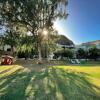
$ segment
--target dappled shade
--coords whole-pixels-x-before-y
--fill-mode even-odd
[[[100,88],[96,86],[89,82],[88,75],[89,74],[74,71],[72,70],[65,70],[53,67],[52,67],[42,66],[38,71],[30,69],[29,67],[25,68],[21,66],[13,66],[9,67],[5,67],[4,70],[5,71],[0,72],[0,100],[99,100],[100,98],[99,92],[100,94]],[[37,67],[39,67],[38,65]]]

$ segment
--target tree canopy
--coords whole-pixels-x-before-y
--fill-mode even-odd
[[[0,19],[2,19],[1,22],[1,23],[5,24],[3,23],[15,24],[17,22],[23,23],[23,24],[27,25],[28,30],[32,31],[33,34],[37,33],[37,30],[40,28],[49,27],[53,25],[52,21],[58,17],[66,17],[67,15],[66,10],[66,6],[68,2],[67,0],[1,0],[0,3],[0,17],[1,17]]]
[[[68,3],[68,0],[0,0],[0,25],[2,25],[11,30],[13,30],[17,32],[18,34],[22,34],[23,33],[22,31],[25,30],[26,34],[29,32],[31,32],[32,33],[34,38],[30,38],[29,36],[25,36],[24,38],[21,37],[19,41],[21,48],[29,46],[29,43],[31,48],[34,45],[31,43],[35,41],[36,39],[35,44],[38,38],[38,47],[42,48],[41,47],[41,43],[42,43],[40,38],[43,30],[45,28],[48,30],[53,31],[53,21],[58,18],[67,18],[68,14],[66,10],[66,7]],[[20,25],[24,26],[24,30],[23,28],[21,29]],[[23,43],[22,41],[24,41],[24,42],[24,46]],[[41,32],[38,31],[42,30]],[[25,40],[26,40],[27,38],[27,42]],[[19,31],[20,29],[21,31]],[[29,42],[28,40],[29,38]],[[32,41],[30,41],[31,39]],[[28,42],[28,46],[27,44]]]

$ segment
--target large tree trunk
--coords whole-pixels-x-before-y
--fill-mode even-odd
[[[42,60],[41,48],[39,46],[38,50],[39,56],[39,61],[43,61]]]
[[[41,46],[42,38],[41,36],[42,32],[40,32],[42,31],[38,32],[37,40],[37,44],[38,54],[38,62],[39,64],[42,63],[42,50]]]
[[[41,44],[42,43],[38,44],[38,64],[41,64],[42,62],[42,55],[41,48]]]

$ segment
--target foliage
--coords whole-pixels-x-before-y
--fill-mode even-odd
[[[65,50],[63,53],[63,57],[73,58],[74,53],[73,50],[69,49]]]
[[[33,51],[35,50],[29,50],[31,51],[26,50],[22,51],[22,50],[17,53],[18,58],[25,58],[25,59],[29,58],[33,58],[33,54],[34,55],[37,53]]]
[[[31,52],[32,49],[34,49],[34,38],[35,37],[29,36],[25,33],[24,32],[24,31],[19,29],[19,30],[16,31],[14,30],[10,27],[2,37],[1,37],[3,45],[7,45],[11,46],[11,50],[13,54],[14,53],[17,52],[15,53],[20,52],[25,52],[26,51]],[[22,33],[23,34],[20,33],[21,31]]]
[[[34,38],[30,36],[26,36],[28,35],[25,36],[21,36],[19,39],[19,41],[17,47],[16,46],[17,52],[25,52],[26,51],[31,52],[32,48],[33,50],[35,46],[34,42]]]
[[[86,54],[88,54],[87,51],[81,48],[79,48],[76,52],[76,57],[80,59],[84,59],[87,58],[88,55]]]
[[[95,60],[99,58],[100,58],[100,49],[99,49],[95,47],[91,48],[90,48],[88,52],[88,58],[91,59],[95,59]]]
[[[41,43],[42,44],[41,48],[42,46],[42,51],[45,51],[41,53],[44,53],[41,55],[45,55],[43,56],[48,57],[50,53],[55,52],[58,48],[57,44],[56,43],[56,42],[59,38],[58,32],[54,30],[49,30],[47,35],[44,35],[42,39],[43,39]]]
[[[95,60],[99,58],[100,58],[100,49],[99,49],[95,47],[91,47],[93,48],[89,48],[88,50],[81,49],[83,48],[78,49],[78,51],[76,53],[77,58],[82,59],[95,59]]]
[[[12,46],[16,46],[17,44],[18,34],[15,33],[11,31],[7,32],[3,37],[3,40],[5,45],[10,45],[12,48]]]
[[[72,49],[63,49],[65,50],[60,50],[56,52],[55,53],[55,57],[57,57],[61,56],[62,58],[65,57],[69,58],[73,58],[74,53]]]
[[[13,55],[15,51],[14,47],[15,48],[17,46],[18,42],[18,37],[19,37],[17,33],[16,35],[16,32],[9,30],[11,31],[6,31],[6,35],[5,33],[1,38],[2,38],[2,46],[1,44],[2,47],[6,45],[9,45],[11,48],[11,54]]]
[[[44,27],[45,26],[49,28],[51,25],[52,27],[52,22],[55,18],[59,17],[63,17],[67,16],[65,9],[64,9],[65,7],[61,5],[65,5],[66,6],[68,1],[64,0],[63,1],[61,0],[57,1],[59,0],[12,0],[14,1],[10,0],[1,0],[0,3],[1,11],[1,15],[3,19],[3,21],[5,21],[9,23],[9,24],[19,22],[24,24],[28,26],[26,27],[33,32],[31,33],[35,34],[35,30],[36,31],[39,29]]]
[[[35,40],[35,44],[37,42],[38,49],[40,52],[38,53],[41,53],[41,42],[42,42],[40,38],[39,40],[39,35],[38,31],[41,29],[43,31],[44,27],[48,29],[51,29],[53,25],[53,21],[57,18],[59,17],[60,18],[66,18],[68,15],[66,11],[66,6],[68,3],[68,1],[66,0],[0,0],[0,22],[1,20],[0,24],[2,24],[6,26],[8,25],[10,26],[14,26],[17,32],[18,28],[16,25],[16,24],[20,23],[24,25],[27,29],[27,31],[30,31],[33,35]],[[28,47],[27,46],[30,46],[30,48],[32,47],[31,44],[34,45],[31,43],[28,45],[26,44],[28,43],[24,44],[21,48],[23,49]],[[31,41],[27,40],[29,44],[29,42]],[[42,32],[40,33],[41,35],[42,33]],[[22,41],[24,41],[23,39]],[[20,45],[20,42],[19,43]]]

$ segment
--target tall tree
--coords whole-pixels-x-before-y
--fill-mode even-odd
[[[38,40],[42,33],[44,28],[49,29],[52,27],[53,23],[54,20],[59,17],[61,18],[63,18],[61,17],[66,18],[68,14],[66,12],[66,6],[68,3],[68,1],[66,0],[0,0],[0,14],[1,18],[4,23],[12,24],[14,25],[19,22],[24,24],[26,25],[28,30],[32,32],[34,37],[35,37],[38,42],[37,41],[38,45],[38,47],[39,57],[41,61],[41,42],[42,41],[39,41],[43,39]],[[38,30],[42,30],[41,32]]]

